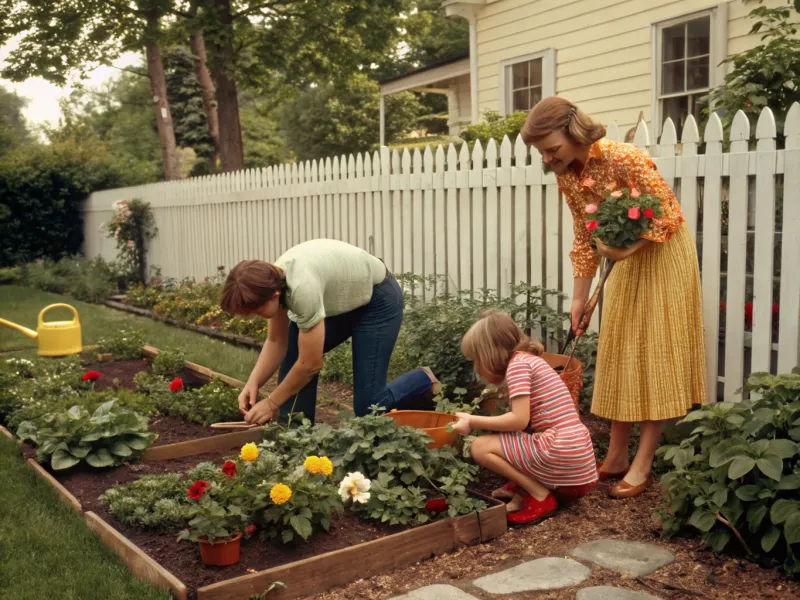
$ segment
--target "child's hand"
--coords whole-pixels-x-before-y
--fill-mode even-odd
[[[466,413],[457,412],[456,415],[459,419],[453,427],[453,431],[463,436],[467,435],[472,432],[472,427],[470,423],[470,415]]]

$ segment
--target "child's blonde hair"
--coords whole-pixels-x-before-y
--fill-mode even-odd
[[[513,354],[518,351],[530,353],[539,356],[544,350],[542,345],[533,341],[523,333],[515,321],[507,314],[494,310],[490,310],[483,313],[478,321],[471,327],[462,340],[461,349],[466,358],[478,366],[484,371],[500,380],[504,379],[508,365]]]

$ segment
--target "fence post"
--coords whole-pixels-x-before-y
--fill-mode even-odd
[[[787,373],[800,363],[800,274],[796,262],[800,254],[800,104],[794,102],[786,118],[784,131],[786,139],[783,197],[782,251],[780,280],[781,292],[780,297],[778,373]]]

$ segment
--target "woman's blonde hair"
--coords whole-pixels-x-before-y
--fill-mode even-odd
[[[540,356],[543,351],[542,345],[533,341],[523,333],[515,321],[507,314],[494,310],[483,312],[480,318],[469,330],[463,338],[461,344],[462,353],[471,361],[488,374],[502,380],[512,356],[516,351],[525,352]]]
[[[575,141],[587,146],[592,144],[606,135],[606,130],[604,126],[595,122],[591,117],[567,99],[556,96],[550,96],[540,101],[530,112],[520,132],[523,140],[526,144],[530,145],[546,137],[555,131],[562,130]]]

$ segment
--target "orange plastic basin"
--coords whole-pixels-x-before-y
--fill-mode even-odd
[[[409,426],[419,429],[432,438],[432,442],[427,445],[428,448],[439,448],[447,445],[455,446],[457,436],[456,432],[447,431],[446,426],[450,423],[454,423],[459,419],[454,415],[429,411],[410,410],[404,411],[393,410],[383,415],[395,420],[396,426]]]

